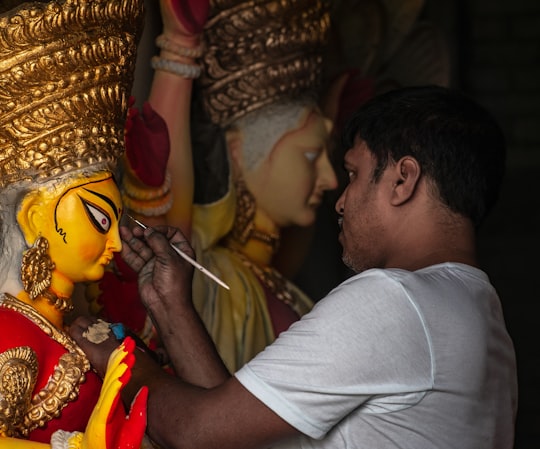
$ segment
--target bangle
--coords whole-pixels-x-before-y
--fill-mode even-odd
[[[161,49],[168,51],[177,55],[192,58],[198,58],[202,56],[203,52],[203,46],[201,45],[194,47],[188,47],[182,46],[171,40],[162,34],[157,37],[155,41],[156,46]]]
[[[154,56],[151,60],[151,67],[155,70],[160,70],[172,73],[179,76],[189,79],[194,79],[199,77],[201,72],[200,66],[196,65],[183,63],[176,61]]]
[[[136,185],[133,181],[132,176],[136,177],[137,176],[127,172],[122,179],[122,186],[126,194],[130,197],[137,200],[153,200],[164,196],[171,190],[171,175],[167,170],[164,182],[161,186],[155,187],[146,186],[142,187]]]
[[[154,188],[148,186],[142,187],[137,186],[133,183],[129,167],[128,171],[124,176],[122,180],[122,198],[126,207],[139,214],[147,216],[157,216],[162,215],[168,212],[172,206],[173,198],[171,190],[171,176],[169,172],[166,173],[164,184],[158,187]]]
[[[140,200],[129,197],[124,191],[122,198],[125,207],[141,215],[149,217],[157,216],[165,214],[171,209],[173,202],[173,196],[171,191],[159,198],[151,200]]]

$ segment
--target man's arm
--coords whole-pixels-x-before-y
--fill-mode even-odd
[[[141,297],[161,335],[169,353],[174,355],[178,377],[168,374],[146,354],[139,351],[130,382],[123,391],[124,402],[129,404],[140,387],[145,385],[149,387],[148,408],[148,433],[158,444],[168,448],[249,448],[266,447],[277,440],[298,434],[297,430],[284,421],[242,386],[236,378],[230,376],[218,355],[214,345],[191,303],[191,285],[192,267],[172,250],[170,242],[190,255],[194,254],[181,233],[170,228],[162,229],[165,234],[148,229],[143,234],[141,229],[128,230],[122,227],[122,235],[124,242],[123,256],[128,264],[139,273]],[[112,339],[98,345],[91,343],[81,336],[90,322],[86,319],[78,319],[71,328],[71,334],[87,354],[98,373],[104,373],[104,363],[117,343]]]
[[[127,228],[120,228],[124,242],[122,254],[124,259],[139,275],[139,287],[141,299],[155,325],[177,375],[188,383],[206,388],[213,387],[222,383],[229,378],[230,374],[221,359],[214,344],[196,310],[192,302],[192,282],[193,268],[177,255],[169,245],[173,243],[194,258],[191,247],[182,235],[173,228],[162,228],[170,240],[158,232],[154,234],[151,229],[146,232],[148,239],[146,243],[142,229],[137,228],[131,231]],[[147,243],[156,245],[155,251]]]

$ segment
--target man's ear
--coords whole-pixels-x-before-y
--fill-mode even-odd
[[[421,168],[417,160],[410,156],[404,156],[397,162],[393,168],[394,169],[395,181],[393,187],[391,202],[392,205],[397,206],[403,204],[412,198],[418,185],[419,180],[421,176]]]
[[[17,213],[17,221],[28,246],[33,245],[39,234],[41,227],[42,214],[41,212],[43,208],[39,207],[41,202],[37,193],[32,192],[24,198]]]
[[[243,140],[241,131],[237,128],[232,127],[226,130],[225,134],[225,138],[233,175],[237,175],[242,172],[243,164],[243,153],[242,155]]]

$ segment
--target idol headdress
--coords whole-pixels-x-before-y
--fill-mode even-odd
[[[143,0],[56,0],[45,3],[25,3],[0,16],[0,188],[22,181],[38,181],[97,164],[113,167],[124,150],[124,128],[135,63],[137,43],[142,30],[143,16]]]
[[[205,108],[212,122],[224,126],[251,112],[269,104],[309,93],[317,94],[321,84],[322,55],[329,25],[329,0],[211,0],[210,16],[204,31],[204,49],[201,61],[203,67],[202,74],[198,81],[201,88]]]

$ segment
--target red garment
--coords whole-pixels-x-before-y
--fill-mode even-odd
[[[35,387],[33,391],[33,396],[45,387],[58,362],[61,355],[69,352],[64,346],[50,337],[36,324],[28,318],[17,311],[6,309],[0,305],[0,355],[9,349],[27,346],[33,349],[37,357],[38,365],[38,373]],[[78,395],[73,387],[74,400],[70,401],[61,411],[59,416],[48,421],[43,427],[33,430],[29,435],[30,440],[40,442],[49,443],[52,433],[59,429],[67,431],[84,431],[89,418],[100,394],[101,380],[93,371],[87,371]]]
[[[292,324],[300,318],[298,314],[287,304],[277,298],[273,292],[263,284],[261,283],[266,295],[268,311],[269,312],[272,323],[273,330],[276,337],[282,332],[286,331],[290,326]]]
[[[109,322],[120,322],[137,334],[140,335],[144,328],[146,322],[147,314],[146,309],[140,299],[138,291],[138,276],[122,259],[119,253],[114,253],[114,269],[106,271],[99,283],[100,296],[96,300],[101,309],[99,313],[100,317]]]

